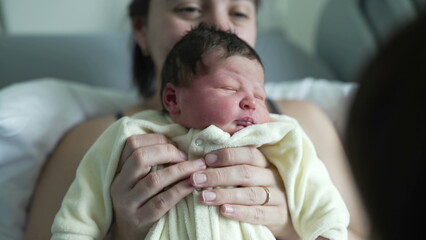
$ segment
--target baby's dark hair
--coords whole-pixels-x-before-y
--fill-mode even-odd
[[[197,66],[200,64],[205,67],[202,57],[209,51],[221,51],[223,55],[220,57],[227,58],[233,56],[241,56],[249,59],[258,61],[263,66],[260,58],[256,51],[248,44],[232,32],[221,30],[216,27],[202,23],[191,30],[179,41],[175,45],[169,53],[165,61],[162,71],[161,97],[162,97],[163,91],[168,82],[178,86],[188,86],[190,82],[191,77],[197,74]]]

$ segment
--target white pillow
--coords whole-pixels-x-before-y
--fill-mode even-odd
[[[29,81],[9,86],[0,90],[0,231],[0,239],[22,239],[26,216],[26,209],[42,166],[48,155],[53,149],[65,132],[78,123],[95,116],[110,114],[137,104],[139,100],[136,93],[121,92],[49,78]]]
[[[353,83],[311,78],[306,78],[300,81],[284,82],[278,82],[266,83],[265,86],[266,93],[269,98],[273,100],[280,99],[288,99],[309,101],[320,107],[328,116],[335,126],[340,136],[342,137],[344,133],[347,114],[351,103],[357,88],[358,83]]]

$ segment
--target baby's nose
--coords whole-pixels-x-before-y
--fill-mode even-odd
[[[256,104],[254,99],[250,97],[247,97],[241,100],[240,105],[241,109],[246,110],[255,110],[256,108]]]

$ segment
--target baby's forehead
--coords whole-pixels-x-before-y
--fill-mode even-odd
[[[207,55],[202,57],[200,63],[198,63],[196,69],[195,74],[192,75],[190,82],[197,79],[204,79],[204,77],[215,75],[215,78],[209,78],[209,81],[218,82],[227,82],[229,81],[233,82],[237,81],[244,82],[248,80],[260,88],[264,88],[264,72],[263,65],[256,58],[252,58],[242,55],[238,54],[230,55],[218,54],[214,52],[211,52]],[[231,81],[232,79],[236,81]]]
[[[207,51],[202,55],[200,61],[197,65],[198,65],[202,68],[201,69],[197,67],[197,73],[204,73],[208,73],[211,68],[218,65],[222,64],[225,61],[231,61],[235,59],[242,58],[249,60],[258,64],[262,69],[263,71],[263,66],[259,60],[254,57],[245,56],[245,55],[237,53],[231,54],[230,54],[222,48],[215,48]],[[201,70],[201,72],[198,72],[198,70]]]

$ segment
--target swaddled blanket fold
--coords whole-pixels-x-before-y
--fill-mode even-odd
[[[284,116],[271,114],[272,122],[249,126],[232,135],[223,131],[215,126],[211,126],[203,130],[185,128],[172,122],[163,112],[149,110],[137,114],[131,118],[122,118],[105,131],[88,152],[78,168],[76,178],[66,195],[52,227],[53,239],[104,239],[112,221],[112,205],[110,195],[110,186],[114,177],[121,152],[127,138],[132,135],[157,132],[164,134],[177,144],[178,148],[188,153],[189,160],[197,159],[212,151],[228,147],[251,146],[258,147],[268,160],[276,166],[283,180],[286,190],[288,206],[293,224],[301,239],[314,239],[320,236],[338,240],[347,239],[347,227],[349,223],[349,214],[339,193],[332,183],[324,166],[317,156],[312,144],[294,119]],[[272,233],[264,225],[254,225],[227,219],[220,215],[217,207],[202,205],[199,201],[199,193],[195,191],[176,205],[151,228],[146,239],[234,239],[275,239]]]

